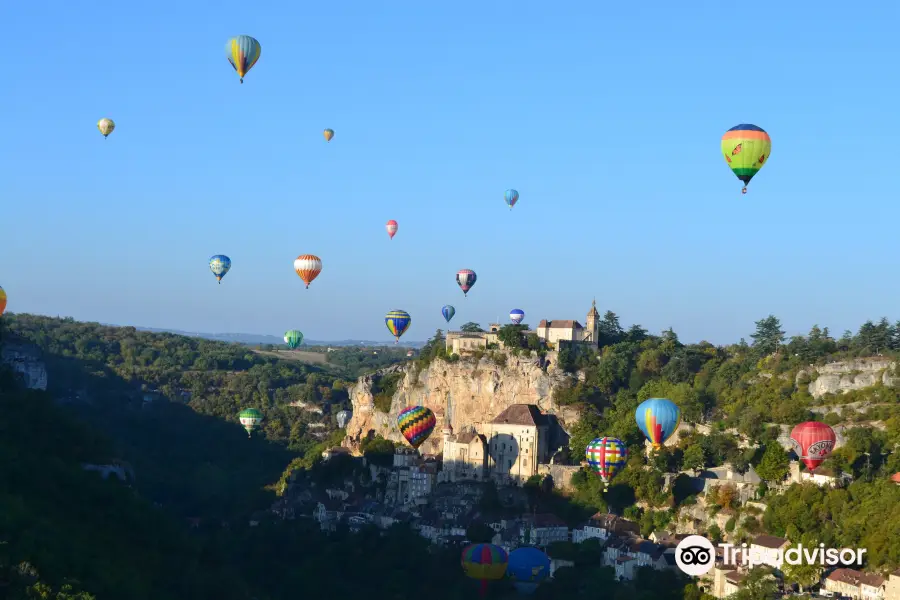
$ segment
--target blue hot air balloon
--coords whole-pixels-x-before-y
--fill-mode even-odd
[[[452,305],[444,305],[441,310],[443,316],[448,323],[451,321],[455,314],[456,310]]]
[[[508,189],[504,194],[504,199],[507,204],[511,210],[518,200],[519,198],[519,193],[514,189]]]
[[[525,316],[525,312],[520,309],[514,309],[510,311],[509,317],[512,322],[517,325],[521,323]]]
[[[639,405],[636,410],[635,416],[638,427],[651,443],[655,449],[659,449],[672,435],[679,425],[681,416],[679,407],[669,399],[659,398],[650,398]]]
[[[230,258],[224,255],[214,255],[209,260],[209,268],[217,279],[220,284],[221,280],[230,269],[232,264]]]
[[[508,559],[507,574],[519,591],[527,595],[534,593],[540,583],[548,579],[550,575],[551,561],[548,555],[537,548],[531,547],[521,547],[511,552]]]

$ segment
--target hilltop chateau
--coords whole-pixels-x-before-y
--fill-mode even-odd
[[[599,344],[600,332],[600,316],[596,308],[596,301],[594,300],[591,308],[587,314],[585,327],[575,320],[550,320],[542,319],[535,330],[527,330],[525,334],[535,333],[550,349],[559,349],[560,344],[582,344],[597,348]],[[493,344],[500,344],[498,333],[502,325],[495,323],[491,323],[487,332],[470,332],[454,331],[446,333],[446,347],[449,352],[460,355],[464,353],[482,350]]]

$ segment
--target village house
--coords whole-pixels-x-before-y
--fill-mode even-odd
[[[577,320],[540,320],[535,332],[539,339],[550,348],[559,349],[561,343],[576,343],[589,345],[595,348],[599,346],[600,326],[600,317],[596,307],[596,301],[594,301],[586,319],[586,326],[582,326]]]
[[[822,467],[818,468],[814,474],[807,471],[801,471],[799,461],[791,461],[789,465],[789,480],[793,483],[800,483],[811,482],[821,487],[838,487],[852,482],[853,476],[847,473],[835,474],[834,472]]]
[[[709,593],[716,598],[723,599],[739,591],[743,582],[747,576],[730,567],[722,565],[716,565],[713,570],[713,582]]]
[[[485,332],[480,332],[448,331],[445,336],[445,347],[448,353],[460,355],[486,350],[488,345],[499,344],[498,333],[502,325],[494,323],[489,325],[489,330]]]
[[[563,521],[554,515],[550,514],[538,514],[523,517],[519,529],[519,539],[522,544],[545,547],[555,542],[569,542],[569,529]]]
[[[597,539],[604,541],[612,536],[625,537],[638,537],[640,533],[640,526],[636,523],[611,514],[602,513],[598,512],[590,518],[588,522],[578,528],[572,529],[572,543],[582,543],[589,539]]]
[[[751,556],[755,564],[764,564],[772,567],[775,569],[780,569],[782,564],[779,558],[783,559],[783,552],[790,548],[790,542],[784,538],[768,535],[758,535],[751,544],[749,550]]]
[[[885,595],[885,579],[878,575],[847,568],[838,568],[831,572],[825,579],[825,589],[850,598],[854,600],[870,600],[883,599]]]
[[[637,538],[610,538],[604,552],[603,565],[614,567],[616,578],[629,581],[635,578],[637,570],[642,567],[648,567],[658,570],[671,568],[672,562],[665,558],[666,549],[650,541]]]
[[[885,583],[884,594],[884,600],[900,600],[900,569],[891,573]]]
[[[488,457],[487,467],[492,478],[499,484],[522,484],[531,476],[538,474],[538,465],[546,462],[549,454],[549,426],[546,418],[535,405],[512,404],[489,423],[481,424],[478,428],[487,441]]]
[[[483,481],[487,467],[487,441],[484,436],[473,431],[465,431],[456,435],[447,418],[442,432],[443,438],[443,461],[442,470],[439,476],[439,482],[453,482],[466,480]]]

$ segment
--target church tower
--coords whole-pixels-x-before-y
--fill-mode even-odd
[[[587,314],[585,326],[586,337],[594,347],[598,347],[600,334],[600,316],[596,308],[596,300],[594,299],[590,310]]]

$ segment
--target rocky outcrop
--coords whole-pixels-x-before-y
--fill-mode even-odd
[[[537,358],[532,358],[503,354],[505,364],[499,364],[489,357],[451,362],[436,360],[421,372],[414,363],[393,366],[373,374],[360,377],[355,386],[350,389],[353,415],[346,428],[347,436],[342,445],[358,453],[360,443],[371,433],[400,443],[403,439],[396,427],[398,414],[408,406],[420,405],[430,408],[435,414],[438,422],[433,434],[419,450],[424,453],[441,453],[441,431],[447,418],[456,432],[483,422],[488,422],[512,404],[534,404],[543,412],[556,415],[562,427],[566,428],[578,420],[578,411],[571,407],[558,407],[552,400],[553,391],[559,387],[572,384],[574,377],[559,371],[545,371]],[[376,379],[395,373],[402,377],[393,395],[389,412],[385,413],[376,409],[372,389]]]
[[[5,343],[0,348],[0,361],[14,370],[22,379],[27,389],[47,390],[48,378],[46,366],[42,359],[40,350],[34,346],[12,343]]]
[[[858,390],[880,383],[886,386],[892,386],[898,383],[898,378],[894,376],[895,363],[891,359],[875,357],[829,363],[822,366],[801,370],[796,377],[798,382],[807,377],[810,381],[808,388],[810,394],[815,398],[819,398],[827,394],[845,393],[851,390]]]

